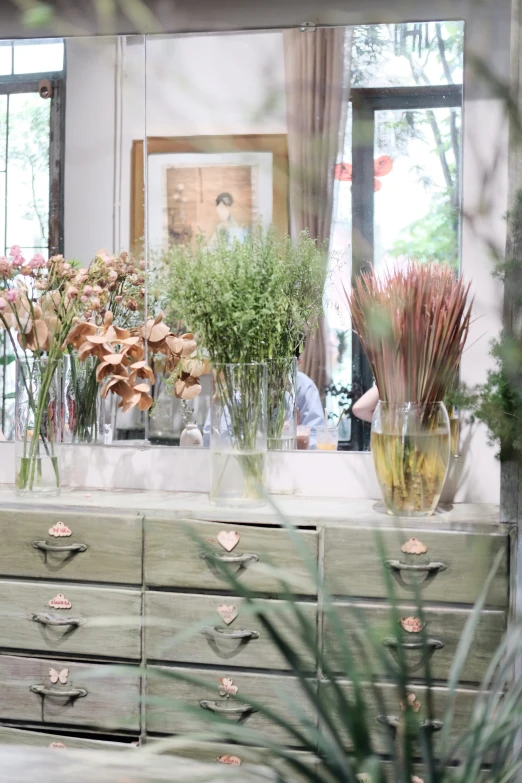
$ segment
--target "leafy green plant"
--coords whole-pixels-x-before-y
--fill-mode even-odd
[[[230,242],[225,233],[219,234],[212,246],[208,246],[203,236],[199,237],[194,245],[173,245],[163,258],[168,274],[167,314],[171,322],[182,320],[189,329],[198,333],[200,342],[208,351],[213,364],[244,363],[292,357],[306,332],[314,328],[322,311],[322,300],[325,278],[325,248],[321,247],[304,231],[295,244],[288,235],[277,236],[274,230],[257,229],[242,242]]]
[[[242,599],[242,617],[255,617],[294,677],[298,692],[292,696],[278,692],[279,702],[248,693],[227,691],[217,703],[228,709],[228,717],[201,707],[196,700],[190,704],[165,697],[148,697],[149,710],[176,710],[185,716],[187,724],[201,728],[153,743],[142,752],[151,753],[174,751],[181,754],[195,742],[239,743],[242,760],[259,760],[259,748],[264,748],[264,761],[274,766],[283,781],[305,780],[318,783],[394,780],[409,783],[417,773],[426,781],[476,783],[487,766],[486,779],[491,783],[510,783],[522,765],[520,752],[514,750],[514,739],[522,724],[522,680],[511,682],[512,667],[522,636],[520,629],[510,631],[491,661],[465,728],[456,732],[458,682],[473,642],[484,605],[499,562],[498,556],[464,629],[448,678],[446,707],[440,724],[435,721],[433,681],[429,640],[423,629],[418,636],[422,643],[422,676],[426,684],[423,713],[418,713],[411,678],[419,676],[418,666],[413,672],[404,649],[399,644],[393,657],[382,643],[390,628],[396,628],[401,615],[390,570],[382,565],[389,603],[389,626],[373,627],[363,611],[354,606],[350,630],[324,589],[313,556],[297,531],[280,516],[306,567],[307,578],[315,582],[330,642],[328,654],[316,642],[316,628],[303,602],[296,599],[293,590],[297,588],[287,572],[266,564],[253,565],[279,580],[282,603],[270,606],[246,587],[240,575],[224,563],[212,560],[231,593]],[[216,682],[176,669],[146,670],[146,676],[166,685],[173,680],[189,684],[195,692],[216,693]],[[380,684],[384,680],[396,690],[397,717],[387,718],[389,711]],[[199,622],[171,639],[170,648],[201,632]],[[255,713],[270,723],[265,732],[248,726],[248,716]],[[419,588],[413,590],[417,614],[424,627],[424,611]],[[382,745],[376,745],[376,713],[384,730]],[[317,656],[318,684],[310,674],[310,657]],[[198,542],[203,553],[211,557],[213,552],[203,540]],[[380,555],[384,560],[384,550],[377,535]],[[234,717],[233,708],[244,718]]]

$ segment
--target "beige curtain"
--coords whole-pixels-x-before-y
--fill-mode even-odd
[[[285,71],[290,179],[290,210],[291,232],[295,238],[304,228],[320,241],[329,240],[332,221],[334,190],[334,167],[344,139],[349,94],[350,36],[344,28],[310,30],[288,30],[284,32]],[[315,334],[307,338],[301,368],[317,385],[322,398],[326,387],[330,381],[327,359],[325,322],[322,318]]]

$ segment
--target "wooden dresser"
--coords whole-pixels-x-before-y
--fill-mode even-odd
[[[240,569],[241,579],[271,606],[281,608],[275,578],[253,564],[269,562],[296,578],[296,591],[305,611],[317,629],[317,642],[336,666],[337,649],[318,605],[317,590],[272,508],[247,511],[212,508],[202,496],[185,494],[75,491],[53,500],[21,501],[4,489],[0,494],[0,742],[49,746],[122,748],[166,735],[199,730],[197,708],[191,717],[174,706],[175,701],[219,706],[219,680],[230,676],[241,693],[264,700],[294,719],[288,703],[304,701],[298,685],[253,615],[242,619],[241,600],[230,595],[210,558],[201,556],[201,538],[217,557],[225,556],[234,538],[237,542],[230,553]],[[415,611],[412,601],[412,580],[421,581],[428,635],[434,642],[432,665],[436,711],[443,713],[449,667],[466,621],[499,549],[503,554],[459,688],[455,730],[466,724],[480,681],[507,625],[510,601],[509,572],[513,534],[498,522],[498,509],[491,506],[459,506],[426,520],[402,520],[399,525],[368,501],[338,501],[279,498],[278,508],[298,527],[339,610],[347,635],[352,632],[356,610],[362,608],[377,628],[386,614],[385,590],[375,531],[379,532],[400,602],[403,625],[382,641],[390,647],[415,638]],[[393,687],[382,680],[386,716],[375,707],[376,747],[385,752],[385,735],[400,710]],[[208,761],[232,753],[241,758],[241,748],[205,743],[179,752]],[[216,682],[213,690],[201,689],[161,675],[172,667],[180,667]],[[244,719],[252,729],[269,730],[273,739],[288,741],[281,729],[253,712]],[[314,654],[306,657],[306,670],[319,689],[324,688]],[[422,713],[424,689],[421,667],[411,687]],[[173,646],[172,635],[200,623],[206,628]],[[225,604],[239,611],[233,624],[227,625],[218,610]],[[148,674],[142,677],[138,668],[147,663]],[[249,632],[238,643],[236,630]]]

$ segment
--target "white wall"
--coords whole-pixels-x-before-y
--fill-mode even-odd
[[[276,32],[264,34],[158,38],[145,42],[138,36],[127,38],[69,39],[66,44],[67,74],[65,185],[65,254],[87,263],[98,248],[105,247],[110,250],[128,248],[130,239],[131,151],[133,141],[153,136],[273,134],[286,133],[286,111],[284,99],[284,72],[282,34]],[[145,105],[145,79],[147,86]]]

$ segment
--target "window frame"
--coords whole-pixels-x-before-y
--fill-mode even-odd
[[[374,260],[374,169],[375,112],[386,110],[409,110],[447,108],[463,108],[463,85],[437,85],[398,87],[351,88],[352,116],[352,256],[351,279],[352,285],[361,274],[372,267]],[[352,329],[352,388],[358,397],[374,385],[372,371],[357,334]],[[351,438],[343,444],[346,450],[367,451],[370,446],[370,425],[351,415]]]

